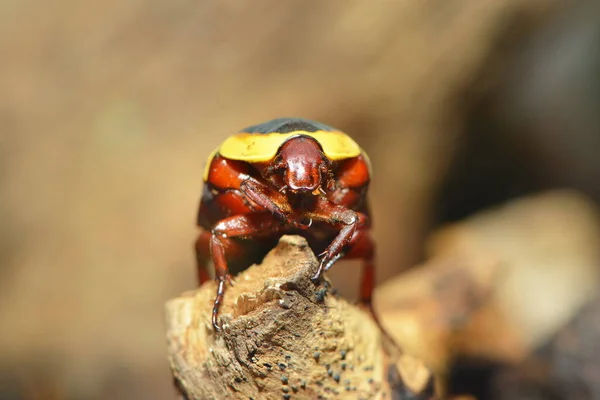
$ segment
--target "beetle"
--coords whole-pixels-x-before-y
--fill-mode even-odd
[[[208,157],[203,176],[204,185],[197,217],[197,224],[202,230],[195,243],[199,284],[210,280],[207,268],[209,262],[213,261],[217,286],[212,315],[212,326],[219,332],[218,314],[225,290],[225,283],[234,284],[230,270],[236,270],[260,262],[283,234],[299,234],[306,238],[313,251],[320,256],[320,264],[312,280],[316,281],[340,258],[363,260],[360,299],[370,309],[375,276],[374,245],[370,232],[371,222],[368,202],[366,196],[371,177],[371,168],[368,156],[353,139],[339,130],[318,122],[297,118],[280,118],[246,128],[228,138]]]

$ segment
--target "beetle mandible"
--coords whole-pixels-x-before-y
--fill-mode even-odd
[[[217,290],[213,308],[212,321],[215,330],[219,331],[218,312],[225,292],[225,282],[232,284],[231,267],[241,268],[259,262],[283,234],[300,234],[306,238],[313,251],[321,257],[318,270],[313,279],[317,280],[340,258],[363,260],[360,300],[370,308],[374,282],[374,244],[370,234],[371,226],[369,208],[366,196],[370,180],[370,162],[365,152],[346,134],[329,126],[309,120],[296,118],[281,118],[246,128],[225,140],[209,157],[204,172],[204,186],[197,219],[198,226],[203,229],[195,243],[199,282],[203,283],[210,279],[206,266],[212,260],[214,265]]]

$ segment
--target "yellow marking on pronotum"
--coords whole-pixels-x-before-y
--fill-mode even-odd
[[[219,152],[223,157],[235,160],[250,162],[262,162],[272,160],[280,146],[286,142],[289,138],[302,135],[311,137],[317,141],[323,149],[323,153],[331,160],[341,160],[359,156],[361,152],[360,148],[356,142],[343,132],[335,131],[318,131],[314,132],[296,131],[287,133],[276,133],[278,132],[263,134],[242,132],[228,138],[219,148]]]
[[[210,154],[207,160],[204,168],[203,177],[204,182],[207,182],[210,170],[210,166],[213,159],[217,153],[218,152],[218,148],[213,151]]]

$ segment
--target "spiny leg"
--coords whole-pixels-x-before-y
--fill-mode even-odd
[[[217,322],[219,309],[223,299],[224,293],[225,281],[232,282],[228,269],[226,256],[227,250],[235,250],[239,249],[238,243],[233,239],[237,237],[246,237],[256,235],[267,232],[275,232],[284,224],[271,214],[267,212],[260,213],[239,215],[226,218],[218,222],[212,230],[209,245],[215,269],[215,278],[217,281],[217,290],[212,313],[212,323],[215,330],[219,331],[220,329]],[[238,251],[235,255],[238,257],[242,255]]]

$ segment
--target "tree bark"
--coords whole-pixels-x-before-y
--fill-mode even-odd
[[[339,297],[326,279],[317,285],[309,279],[317,269],[318,261],[303,238],[295,236],[283,236],[279,243],[265,258],[262,265],[254,265],[237,276],[234,286],[227,288],[220,315],[223,326],[222,332],[214,332],[210,320],[216,285],[210,283],[169,301],[166,306],[167,337],[169,358],[176,385],[184,399],[392,399],[433,399],[433,376],[420,361],[400,352],[374,322],[370,314]]]

